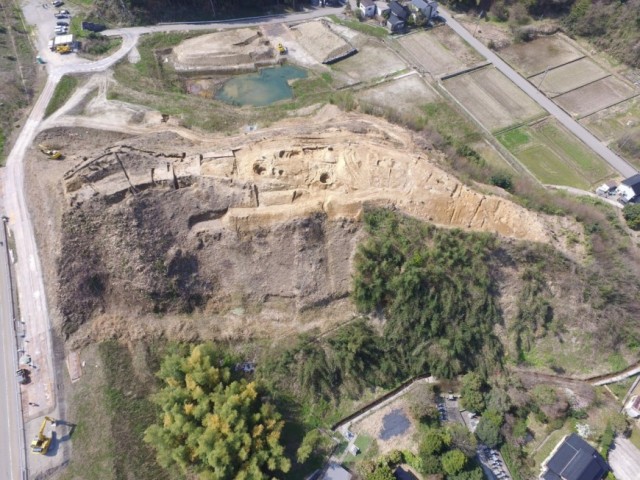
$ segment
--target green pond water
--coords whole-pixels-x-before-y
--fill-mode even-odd
[[[287,81],[292,79],[305,78],[307,75],[305,70],[294,66],[287,65],[262,69],[257,73],[238,76],[224,83],[222,87],[217,93],[215,98],[231,104],[243,106],[247,105],[256,106],[265,106],[281,100],[292,98],[293,92]]]

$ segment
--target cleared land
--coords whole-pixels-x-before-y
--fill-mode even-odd
[[[522,73],[527,77],[543,72],[548,67],[553,68],[578,59],[584,56],[581,52],[572,46],[569,42],[559,35],[552,35],[554,36],[541,37],[533,41],[514,44],[504,49],[500,50],[499,54],[506,61]]]
[[[424,112],[421,106],[441,100],[439,96],[433,89],[429,88],[419,76],[415,74],[395,80],[383,83],[371,88],[361,90],[358,96],[362,103],[385,110],[389,110],[402,117],[406,115],[411,117],[416,116],[423,115]]]
[[[346,75],[355,82],[365,82],[397,72],[406,68],[405,62],[398,57],[395,53],[383,45],[377,42],[371,42],[359,48],[358,53],[338,62],[332,66],[334,69]]]
[[[548,120],[531,127],[525,126],[503,133],[498,136],[499,141],[508,149],[544,184],[563,185],[579,188],[586,189],[606,178],[610,177],[613,173],[607,164],[558,124],[554,121]]]
[[[455,98],[476,118],[490,131],[496,131],[543,116],[546,112],[540,107],[527,95],[496,69],[491,67],[477,70],[467,74],[457,76],[444,81],[444,85]]]
[[[314,59],[320,63],[325,63],[335,58],[339,58],[351,52],[353,48],[346,40],[332,30],[329,23],[325,20],[318,20],[300,24],[290,29],[298,42]]]
[[[554,97],[611,75],[609,73],[590,59],[585,57],[574,62],[569,63],[548,71],[546,75],[542,73],[529,78],[530,81],[549,97]]]
[[[616,77],[611,76],[590,84],[557,97],[554,100],[559,106],[574,116],[580,117],[591,114],[629,98],[637,93],[634,88]]]
[[[402,37],[399,42],[402,47],[407,50],[419,65],[432,75],[437,76],[458,71],[481,62],[482,58],[472,49],[452,30],[448,28],[436,28],[429,31],[423,31]]]

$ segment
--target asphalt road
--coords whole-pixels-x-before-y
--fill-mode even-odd
[[[609,462],[617,479],[622,480],[637,480],[640,470],[640,450],[633,445],[629,439],[617,437],[612,447],[609,452]]]
[[[546,110],[571,132],[600,156],[624,177],[629,177],[638,172],[635,168],[608,148],[585,128],[533,86],[530,82],[521,76],[497,55],[476,38],[451,16],[452,15],[440,6],[438,10],[449,26],[453,30],[491,63],[537,103]]]
[[[13,315],[9,269],[9,262],[4,225],[0,221],[0,346],[0,385],[4,386],[0,394],[0,432],[0,480],[13,480],[22,478],[24,455],[21,427],[21,410],[19,404],[20,399],[18,391],[19,387],[16,378],[17,363],[15,341],[15,336],[13,330]]]

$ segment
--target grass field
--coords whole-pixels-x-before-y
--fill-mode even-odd
[[[549,120],[537,124],[531,127],[524,126],[499,134],[497,138],[511,152],[544,184],[563,185],[584,189],[588,189],[595,184],[611,176],[613,172],[604,161],[562,128],[555,121]]]
[[[349,20],[341,18],[335,15],[330,15],[329,18],[335,23],[347,27],[365,34],[379,38],[384,38],[388,36],[388,32],[387,29],[366,23],[361,22],[357,20]]]
[[[609,73],[587,57],[582,59],[569,63],[548,71],[547,74],[542,73],[528,79],[536,86],[548,96],[554,97],[574,89],[603,78],[609,75]]]
[[[545,440],[539,449],[534,453],[532,457],[535,465],[539,465],[547,458],[557,445],[562,438],[567,434],[571,433],[571,429],[566,424],[558,430],[553,431]]]
[[[65,104],[70,98],[78,84],[78,79],[75,77],[66,75],[61,78],[45,111],[45,118],[51,115]]]

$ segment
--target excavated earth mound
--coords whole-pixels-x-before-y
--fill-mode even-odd
[[[326,313],[340,303],[340,319],[348,318],[354,309],[345,299],[350,292],[353,254],[364,234],[360,222],[364,208],[378,206],[393,208],[439,225],[494,232],[506,237],[548,243],[566,250],[565,234],[581,235],[569,220],[533,213],[502,197],[479,193],[437,167],[415,143],[411,133],[372,117],[345,114],[328,108],[306,122],[289,120],[271,128],[238,136],[199,141],[167,133],[151,134],[114,142],[106,148],[89,148],[75,159],[66,159],[69,168],[62,178],[65,205],[61,216],[57,303],[62,319],[62,330],[68,337],[92,317],[115,328],[117,314],[137,319],[152,314],[195,312],[207,316],[209,328],[220,327],[225,321],[235,333],[256,328],[271,330],[297,328],[306,312],[321,307]],[[244,314],[255,317],[250,328]]]
[[[279,63],[278,54],[275,48],[268,39],[264,37],[260,31],[256,29],[245,28],[221,31],[185,40],[173,49],[173,60],[174,68],[180,72],[225,72],[253,70],[260,66],[265,66]]]

